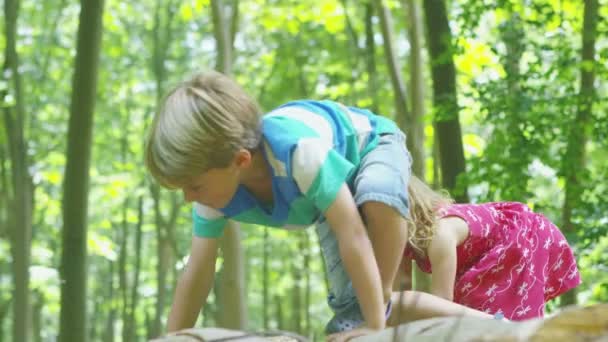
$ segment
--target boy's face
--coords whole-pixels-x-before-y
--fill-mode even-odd
[[[190,202],[196,202],[215,209],[220,209],[225,207],[230,201],[236,192],[238,185],[238,170],[231,166],[224,168],[218,168],[212,169],[194,178],[192,182],[182,188],[185,201]]]
[[[232,163],[228,166],[224,168],[214,168],[209,170],[194,178],[190,183],[183,186],[182,189],[185,201],[190,202],[196,202],[215,209],[220,209],[226,207],[235,194],[240,183],[240,175],[245,168],[249,167],[251,157],[247,152],[245,156],[238,153]]]

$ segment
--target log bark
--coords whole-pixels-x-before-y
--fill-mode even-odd
[[[464,317],[447,317],[422,320],[401,325],[397,329],[393,328],[386,329],[377,333],[353,339],[358,342],[407,341],[425,342],[444,341],[458,342],[463,341],[508,341],[512,342],[525,341],[608,341],[608,304],[598,304],[593,306],[585,307],[573,306],[565,309],[550,318],[540,319],[533,319],[520,322],[514,322]],[[164,337],[151,341],[155,342],[180,342],[225,340],[236,341],[307,341],[304,337],[284,331],[252,333],[213,328],[191,329],[178,332],[177,335]]]

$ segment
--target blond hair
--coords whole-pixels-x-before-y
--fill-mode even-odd
[[[261,138],[260,127],[261,112],[257,104],[235,81],[217,71],[197,74],[173,88],[164,99],[154,119],[146,142],[145,163],[152,176],[162,185],[169,188],[176,188],[184,185],[193,178],[210,169],[228,166],[236,152],[240,149],[254,150],[259,146]]]
[[[444,206],[451,204],[454,202],[445,191],[435,191],[415,176],[412,175],[408,184],[410,220],[411,221],[408,225],[409,244],[423,254],[428,246],[435,232],[435,227],[437,219],[437,210]]]

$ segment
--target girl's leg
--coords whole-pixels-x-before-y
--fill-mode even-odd
[[[411,157],[405,146],[405,136],[400,133],[380,135],[378,146],[368,153],[361,161],[360,168],[354,182],[354,198],[361,211],[374,251],[382,282],[385,302],[389,302],[392,292],[393,282],[397,273],[408,238],[407,219],[409,215],[407,186],[410,178]]]

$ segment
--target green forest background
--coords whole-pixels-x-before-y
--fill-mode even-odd
[[[3,50],[0,96],[0,341],[140,341],[163,333],[176,279],[188,257],[191,232],[191,210],[179,193],[161,190],[145,172],[142,153],[145,133],[159,100],[170,86],[199,70],[215,69],[231,74],[268,110],[286,101],[302,98],[331,99],[362,107],[395,119],[408,135],[408,145],[414,157],[414,172],[436,187],[448,189],[458,201],[522,201],[548,216],[564,231],[575,251],[584,282],[575,293],[549,304],[549,309],[572,303],[589,304],[608,300],[608,71],[608,0],[297,0],[142,0],[138,1],[94,0],[4,0],[0,41]],[[225,235],[215,288],[197,325],[230,327],[251,330],[284,329],[318,339],[330,314],[325,302],[327,283],[313,229],[291,232],[246,225]],[[429,280],[417,274],[415,286],[423,291]]]

